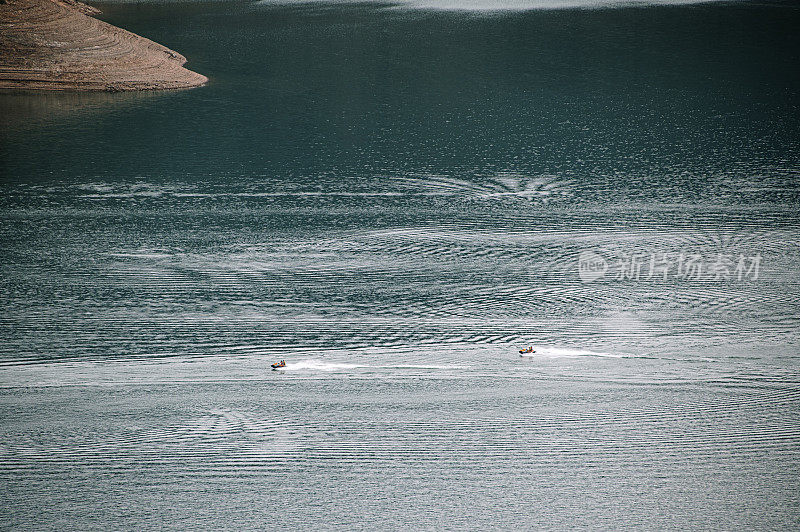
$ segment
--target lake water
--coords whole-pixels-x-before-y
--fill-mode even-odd
[[[800,11],[790,2],[623,6],[551,0],[498,3],[427,0],[387,4],[238,2],[99,4],[106,20],[171,47],[189,58],[188,67],[210,77],[208,86],[187,91],[133,94],[2,94],[0,100],[0,527],[8,529],[575,529],[788,529],[800,526],[800,32]],[[273,373],[268,365],[282,358],[288,367]]]

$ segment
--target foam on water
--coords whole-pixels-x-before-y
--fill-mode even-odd
[[[527,358],[542,358],[540,357],[554,358],[596,357],[605,358],[626,358],[628,355],[599,352],[584,349],[552,347],[546,346],[539,346],[533,343],[534,353],[523,353],[520,357]]]
[[[423,364],[359,364],[336,362],[328,362],[312,359],[293,362],[287,362],[285,367],[278,368],[279,371],[299,371],[322,372],[346,372],[352,370],[368,370],[372,371],[387,370],[456,370],[465,369],[469,366],[459,365]]]
[[[314,360],[306,360],[304,361],[287,363],[285,367],[279,368],[280,371],[299,371],[303,370],[320,371],[336,371],[349,370],[366,367],[365,366],[356,364],[336,363],[331,363]]]

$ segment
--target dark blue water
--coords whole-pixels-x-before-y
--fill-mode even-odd
[[[0,483],[0,523],[7,528],[264,528],[411,529],[429,528],[776,529],[799,525],[800,401],[800,102],[799,11],[790,3],[723,3],[595,9],[452,11],[448,5],[214,3],[99,4],[107,20],[180,51],[211,83],[190,91],[132,94],[1,94],[0,99]],[[268,363],[285,358],[287,369],[272,373]],[[537,352],[521,358],[517,350],[530,344]]]

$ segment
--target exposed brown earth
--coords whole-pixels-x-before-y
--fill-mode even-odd
[[[0,89],[84,90],[103,91],[174,89],[198,86],[207,82],[207,77],[183,68],[186,59],[178,53],[147,39],[89,16],[100,11],[87,5],[71,0],[0,0]]]

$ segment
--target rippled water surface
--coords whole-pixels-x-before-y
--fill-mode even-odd
[[[0,94],[0,336],[0,525],[4,528],[347,529],[582,528],[621,529],[791,529],[800,525],[800,136],[797,11],[791,3],[731,3],[623,8],[452,12],[449,4],[102,3],[105,19],[179,50],[212,82],[199,90],[147,94]],[[282,358],[287,368],[271,372],[269,364]]]

